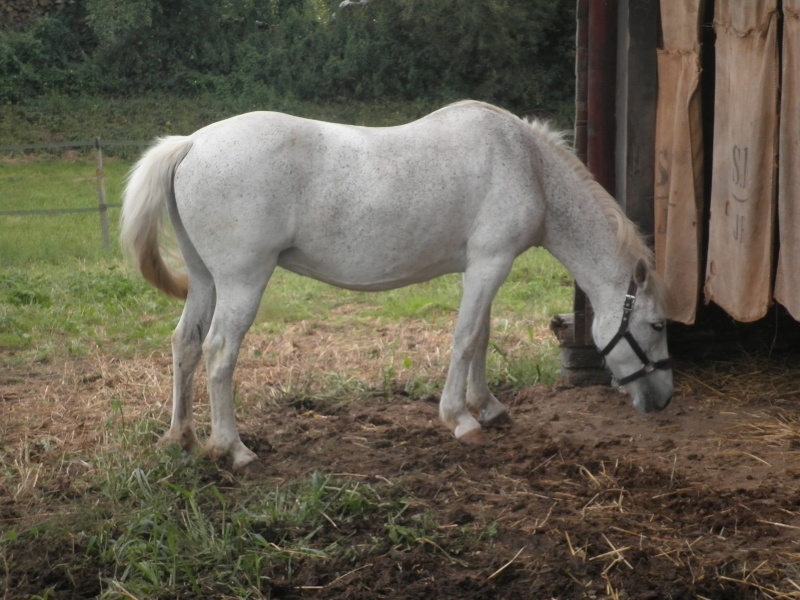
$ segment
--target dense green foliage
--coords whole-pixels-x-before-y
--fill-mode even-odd
[[[23,30],[0,33],[0,103],[23,103],[44,94],[136,96],[157,92],[187,94],[210,93],[229,98],[279,96],[311,101],[442,100],[470,97],[491,101],[519,111],[562,111],[572,101],[573,73],[574,0],[373,0],[368,4],[339,8],[340,0],[138,0],[79,0],[70,11],[35,22]]]

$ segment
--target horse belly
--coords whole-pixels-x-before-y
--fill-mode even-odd
[[[412,237],[407,237],[404,249],[394,244],[380,246],[361,242],[357,238],[333,239],[321,247],[311,244],[299,244],[282,252],[279,257],[278,265],[290,271],[342,288],[359,291],[384,291],[426,281],[448,273],[463,272],[466,263],[463,245],[453,246],[446,243],[433,246],[420,243]]]

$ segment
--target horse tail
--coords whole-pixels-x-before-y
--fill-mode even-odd
[[[169,136],[158,140],[140,159],[129,174],[122,207],[120,241],[124,252],[137,266],[144,279],[167,295],[184,300],[188,293],[188,275],[171,270],[164,261],[160,245],[159,234],[163,224],[163,216],[168,203],[175,203],[173,176],[177,167],[192,147],[192,139],[182,136]]]

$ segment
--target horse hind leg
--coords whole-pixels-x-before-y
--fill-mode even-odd
[[[203,346],[206,359],[211,410],[211,432],[206,447],[206,453],[214,460],[228,460],[236,472],[257,460],[256,454],[247,448],[240,439],[235,419],[233,389],[233,374],[243,338],[255,319],[263,292],[274,267],[274,263],[263,277],[253,276],[227,277],[224,282],[217,281],[217,300],[211,325]]]
[[[174,205],[170,202],[168,208],[178,243],[187,268],[190,284],[182,316],[172,336],[173,366],[173,402],[170,429],[161,437],[160,444],[166,446],[175,444],[187,451],[194,451],[198,446],[193,421],[193,378],[202,354],[202,343],[208,331],[215,304],[215,289],[212,276],[205,264],[198,254],[184,227],[181,219]]]
[[[512,425],[512,420],[507,409],[490,391],[486,379],[486,364],[488,344],[490,335],[491,313],[489,308],[482,317],[475,352],[470,363],[466,399],[469,409],[483,426],[498,427]]]
[[[209,273],[202,265],[192,267],[190,275],[191,285],[180,321],[172,336],[173,366],[173,403],[170,429],[161,437],[160,444],[165,446],[178,445],[186,451],[191,452],[199,448],[193,422],[193,378],[202,354],[202,344],[208,332],[215,304],[215,288]]]

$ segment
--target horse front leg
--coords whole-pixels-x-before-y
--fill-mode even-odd
[[[482,318],[476,348],[469,369],[467,392],[466,398],[468,407],[482,425],[490,427],[506,426],[512,424],[512,420],[508,413],[507,409],[489,390],[486,377],[486,368],[487,352],[491,326],[491,312],[489,308]]]
[[[513,257],[490,260],[475,261],[469,265],[464,275],[464,289],[457,322],[450,365],[439,407],[440,416],[443,421],[453,432],[456,438],[467,443],[479,444],[485,442],[480,422],[471,414],[467,402],[467,383],[471,365],[476,355],[485,357],[488,338],[488,321],[492,302],[499,288],[507,276],[513,262]],[[476,374],[485,381],[485,371]]]

